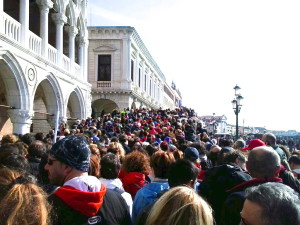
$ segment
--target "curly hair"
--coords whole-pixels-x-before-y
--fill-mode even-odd
[[[123,170],[128,173],[131,172],[139,172],[145,174],[149,174],[150,170],[150,161],[148,156],[140,152],[136,151],[135,151],[127,155],[126,156],[123,165]]]
[[[1,143],[3,145],[9,143],[14,143],[18,141],[18,137],[16,135],[10,134],[6,134],[8,135],[4,135],[2,138]]]

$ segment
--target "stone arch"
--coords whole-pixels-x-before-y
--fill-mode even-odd
[[[36,87],[34,92],[33,105],[33,109],[35,112],[33,119],[32,118],[33,122],[31,128],[31,132],[42,132],[46,133],[50,129],[54,127],[55,119],[58,113],[60,117],[65,115],[63,104],[63,96],[59,85],[54,75],[52,74],[48,74],[45,79],[40,82]]]
[[[66,106],[66,112],[67,112],[66,116],[69,118],[85,119],[84,118],[86,114],[85,109],[85,104],[83,95],[79,88],[77,87],[71,92],[67,99],[68,99]]]
[[[65,14],[68,20],[69,25],[72,26],[76,26],[76,16],[74,8],[74,5],[69,3],[66,7],[66,10]]]
[[[17,109],[30,110],[31,107],[30,102],[30,96],[27,84],[24,73],[20,65],[15,57],[8,51],[0,51],[0,65],[1,69],[0,74],[0,79],[2,78],[6,92],[6,98],[7,104]]]
[[[99,99],[92,102],[92,117],[94,118],[98,117],[103,113],[110,113],[115,109],[119,109],[117,103],[112,100],[108,99]]]
[[[86,27],[81,11],[77,19],[77,26],[79,33],[80,37],[86,37]]]

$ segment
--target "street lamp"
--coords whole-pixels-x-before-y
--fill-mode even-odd
[[[238,130],[239,132],[238,125],[238,115],[241,109],[241,100],[244,98],[240,95],[239,91],[241,88],[237,85],[233,88],[235,91],[235,96],[231,103],[232,103],[232,104],[234,111],[234,112],[236,116],[236,141],[238,138]]]

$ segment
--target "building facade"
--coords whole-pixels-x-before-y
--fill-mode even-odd
[[[65,122],[69,119],[84,118],[91,115],[91,86],[87,80],[87,55],[88,43],[86,21],[86,0],[38,0],[34,1],[24,0],[0,0],[0,116],[0,134],[10,133],[45,132],[54,127],[55,121]]]
[[[88,79],[92,86],[92,106],[93,116],[96,117],[104,113],[112,112],[114,109],[121,110],[125,109],[148,108],[154,109],[163,108],[176,108],[176,100],[182,97],[177,96],[174,89],[167,85],[166,78],[150,54],[137,32],[133,27],[88,27],[89,37],[89,49],[88,54],[89,60]]]

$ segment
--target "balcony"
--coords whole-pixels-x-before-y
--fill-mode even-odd
[[[97,84],[97,88],[111,88],[111,81],[98,81]]]
[[[22,28],[22,24],[17,21],[13,18],[4,12],[1,12],[2,22],[2,26],[0,26],[1,30],[0,31],[0,35],[4,35],[8,39],[13,42],[17,42],[14,46],[20,49],[21,46],[28,49],[32,53],[37,56],[41,57],[45,60],[51,62],[55,66],[69,73],[75,73],[76,77],[81,77],[82,71],[81,66],[76,63],[74,63],[75,68],[71,68],[71,63],[70,58],[62,54],[61,58],[61,62],[59,62],[58,52],[57,49],[49,44],[46,44],[45,49],[43,49],[42,39],[32,31],[28,30],[28,39],[24,45],[21,32]],[[104,87],[108,87],[109,84],[104,84]]]

